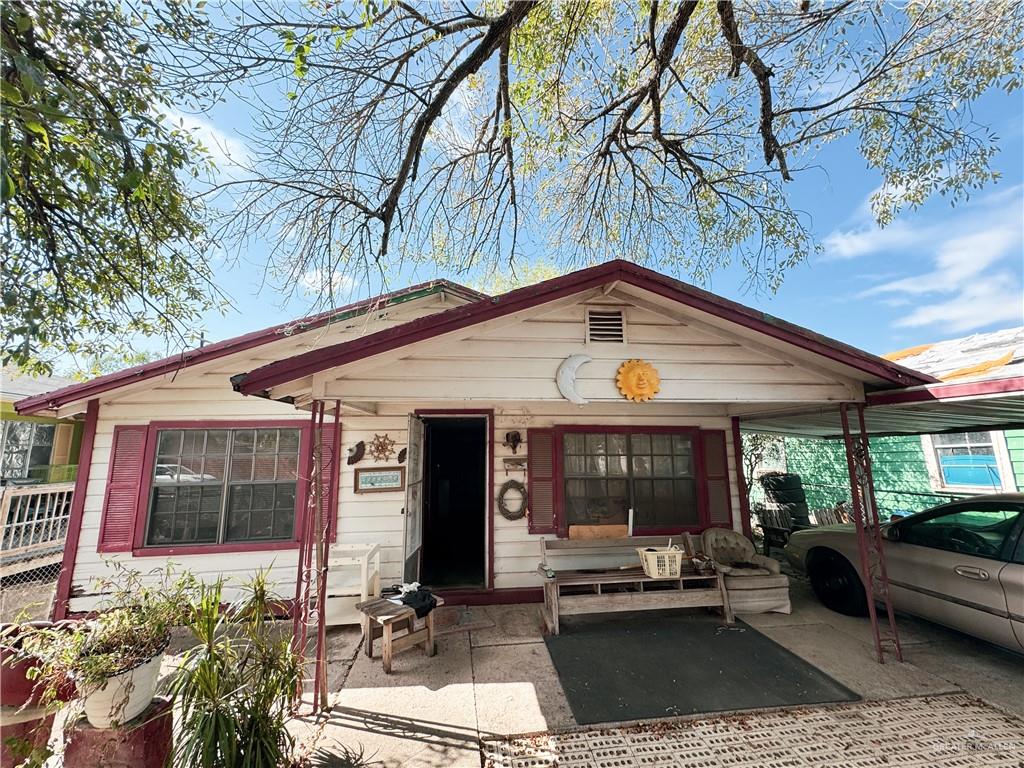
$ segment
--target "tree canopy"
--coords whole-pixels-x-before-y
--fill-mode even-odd
[[[185,336],[200,313],[220,300],[211,280],[210,238],[243,250],[254,239],[270,250],[268,271],[294,286],[306,276],[393,276],[415,261],[446,273],[502,275],[541,255],[557,272],[612,257],[629,257],[701,283],[724,265],[740,264],[751,286],[772,289],[817,247],[809,219],[794,206],[786,183],[816,167],[827,144],[846,139],[881,179],[872,203],[879,224],[940,192],[955,203],[997,177],[992,165],[999,139],[972,109],[986,90],[1020,88],[1024,14],[1018,0],[878,2],[860,1],[482,0],[462,3],[416,3],[403,0],[221,0],[205,17],[202,0],[9,0],[2,9],[2,97],[0,189],[3,205],[3,358],[25,366],[61,350],[99,357],[137,333]],[[199,196],[189,181],[210,168],[209,157],[193,135],[167,116],[227,93],[254,116],[244,164]],[[211,227],[211,212],[223,199],[224,218]]]
[[[68,352],[100,356],[129,343],[135,334],[189,336],[188,324],[215,301],[205,249],[205,211],[188,189],[188,179],[210,167],[208,158],[195,137],[166,117],[171,108],[184,108],[190,92],[171,88],[162,80],[166,62],[160,55],[162,39],[186,42],[203,27],[203,21],[177,3],[157,7],[143,0],[136,9],[118,0],[9,0],[2,5],[2,104],[0,178],[4,219],[0,240],[4,253],[2,272],[3,359],[31,370],[47,369],[54,356]]]
[[[430,260],[450,270],[493,269],[541,253],[564,268],[616,256],[655,264],[700,282],[726,263],[740,262],[753,286],[775,288],[787,270],[817,247],[807,218],[792,206],[786,183],[815,165],[824,146],[848,136],[882,180],[872,206],[879,223],[939,192],[955,202],[996,177],[991,165],[998,139],[971,108],[988,88],[1019,88],[1024,20],[1019,2],[965,3],[941,0],[910,2],[691,2],[591,0],[486,0],[476,3],[423,4],[394,0],[238,4],[208,50],[188,52],[192,73],[233,89],[260,117],[250,141],[252,174],[230,184],[240,203],[227,231],[238,239],[275,230],[274,259],[294,272],[391,271],[406,260]],[[281,92],[285,106],[267,97]]]

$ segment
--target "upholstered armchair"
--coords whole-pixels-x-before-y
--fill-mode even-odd
[[[735,613],[791,612],[788,577],[780,573],[779,561],[756,553],[753,543],[740,533],[724,528],[708,528],[701,536],[703,553],[714,560],[719,571],[723,573],[732,608]]]

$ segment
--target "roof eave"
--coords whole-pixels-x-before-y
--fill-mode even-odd
[[[46,411],[52,411],[77,402],[84,402],[107,392],[141,381],[177,371],[189,366],[216,359],[278,340],[287,333],[304,332],[371,311],[377,307],[390,306],[417,298],[416,294],[425,295],[444,291],[475,303],[487,295],[461,285],[445,280],[434,280],[337,308],[305,318],[259,330],[194,349],[163,359],[128,368],[84,382],[19,400],[14,403],[15,411],[22,415],[31,415]]]
[[[232,378],[236,391],[251,395],[264,394],[273,388],[323,370],[475,324],[491,318],[518,311],[618,279],[703,311],[714,314],[833,360],[881,380],[902,387],[937,383],[934,377],[904,367],[837,341],[629,262],[616,260],[423,318],[355,340],[308,352],[266,365]]]

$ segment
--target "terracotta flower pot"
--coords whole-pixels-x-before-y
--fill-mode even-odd
[[[23,628],[30,629],[71,626],[70,622],[53,623],[40,621],[19,625],[0,625],[0,704],[11,707],[36,706],[40,703],[43,692],[42,687],[37,685],[37,681],[29,676],[30,671],[38,666],[38,662],[33,659],[25,658],[14,660],[19,651],[19,636]],[[57,700],[69,701],[76,697],[74,682],[68,679],[66,686],[62,686],[58,692]]]

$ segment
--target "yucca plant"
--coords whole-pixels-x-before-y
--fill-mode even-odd
[[[299,662],[290,647],[289,638],[279,633],[268,619],[277,600],[268,589],[266,573],[260,571],[243,589],[243,597],[225,608],[223,580],[200,587],[189,628],[198,644],[185,653],[171,689],[180,711],[175,737],[174,764],[183,768],[277,768],[290,762],[295,741],[287,726],[300,675]]]

